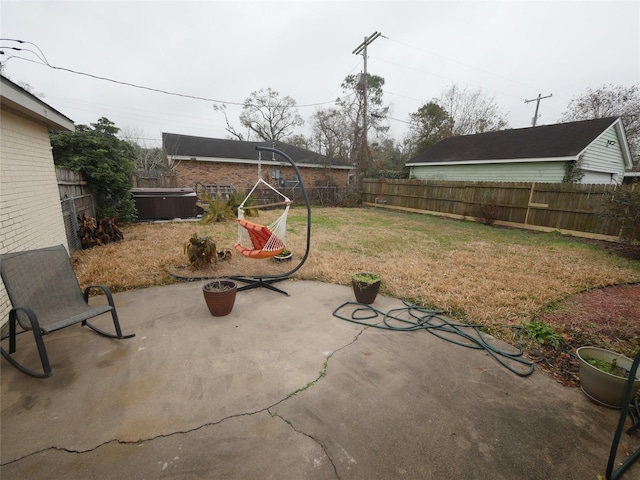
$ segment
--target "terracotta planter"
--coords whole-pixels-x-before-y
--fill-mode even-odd
[[[373,282],[369,281],[361,281],[356,277],[363,275],[367,276],[372,274],[356,274],[352,279],[352,286],[357,303],[370,304],[374,303],[380,288],[381,281],[379,280]]]
[[[237,290],[237,284],[230,280],[216,280],[203,286],[203,293],[208,309],[213,316],[223,316],[227,315],[232,311],[235,301]]]
[[[609,362],[615,359],[618,366],[628,371],[632,368],[633,361],[627,357],[611,351],[595,347],[579,347],[576,352],[580,362],[580,368],[579,372],[582,391],[593,401],[601,405],[612,408],[621,408],[626,390],[628,381],[626,378],[605,372],[588,363],[584,358],[594,358]],[[636,393],[640,387],[640,379],[637,374],[633,384],[632,398]]]

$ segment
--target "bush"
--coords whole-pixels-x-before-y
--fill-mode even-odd
[[[206,192],[201,192],[199,198],[201,201],[207,204],[207,208],[201,220],[202,223],[207,224],[217,222],[221,222],[235,218],[234,210],[228,204],[228,203],[221,199],[215,200]]]
[[[621,239],[631,243],[640,242],[640,188],[636,185],[620,185],[604,199],[602,216],[614,219],[619,222],[621,227],[620,234]]]
[[[92,191],[98,194],[97,217],[114,217],[123,222],[134,220],[137,216],[135,205],[130,193],[131,179],[134,172],[135,151],[130,144],[115,135],[120,131],[113,123],[103,117],[90,126],[78,125],[74,132],[55,132],[50,134],[50,139],[53,150],[54,164],[59,167],[81,172],[85,177]]]
[[[498,217],[499,207],[492,200],[488,200],[476,205],[471,208],[471,215],[478,221],[486,225],[493,225],[495,221]]]
[[[537,321],[533,321],[523,324],[524,330],[526,336],[542,344],[546,343],[550,345],[555,349],[558,349],[560,345],[563,341],[563,337],[557,332],[551,326],[544,322]]]
[[[258,216],[258,210],[254,208],[251,208],[255,203],[252,197],[248,199],[246,194],[235,191],[230,194],[229,198],[226,203],[226,204],[234,214],[237,218],[238,214],[238,208],[244,201],[245,217],[253,217]]]

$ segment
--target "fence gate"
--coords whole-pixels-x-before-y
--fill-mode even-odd
[[[86,215],[95,218],[95,203],[93,194],[86,194],[75,197],[66,197],[61,200],[62,211],[68,245],[70,253],[82,248],[79,236],[78,237],[79,225],[78,218]]]

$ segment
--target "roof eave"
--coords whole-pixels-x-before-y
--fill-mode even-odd
[[[246,159],[222,157],[212,157],[196,156],[176,155],[168,154],[167,157],[174,161],[196,161],[218,163],[248,164],[257,165],[258,161],[257,159]],[[347,165],[330,165],[311,163],[297,162],[296,166],[300,167],[315,168],[326,168],[352,170],[355,167]],[[265,160],[264,159],[260,161],[262,165],[279,166],[290,166],[289,162],[282,160],[283,161]]]
[[[33,95],[4,77],[0,77],[2,86],[0,98],[1,108],[10,111],[28,118],[36,122],[47,126],[50,130],[59,131],[75,131],[75,126],[73,121]]]
[[[562,157],[551,157],[529,158],[499,159],[464,160],[460,160],[439,162],[421,162],[407,163],[406,167],[427,166],[433,166],[464,165],[506,163],[522,163],[545,162],[561,162],[577,160],[579,156],[564,156]]]
[[[621,118],[618,118],[614,125],[617,130],[619,134],[619,138],[621,138],[623,143],[622,147],[622,151],[625,162],[626,168],[633,168],[633,161],[627,139],[625,128]]]

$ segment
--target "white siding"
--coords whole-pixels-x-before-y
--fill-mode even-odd
[[[614,182],[621,183],[624,175],[625,165],[621,141],[614,126],[612,126],[590,145],[586,149],[583,154],[583,163],[582,167],[586,174],[582,183],[611,183],[613,177]],[[609,175],[599,175],[604,180],[597,182],[587,181],[587,176],[591,176],[598,177],[597,173],[605,173]]]
[[[61,244],[68,248],[52,153],[47,127],[2,109],[0,116],[0,253],[25,250]],[[0,280],[0,325],[6,322],[10,305],[4,286]]]
[[[619,183],[614,175],[610,173],[597,172],[585,171],[585,174],[580,183],[583,184],[608,184]]]

